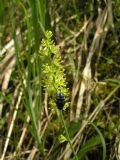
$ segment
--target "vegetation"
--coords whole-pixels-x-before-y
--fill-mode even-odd
[[[120,46],[119,42],[120,38],[120,0],[63,0],[56,1],[54,0],[13,0],[9,1],[2,1],[0,5],[0,93],[0,156],[1,160],[68,160],[120,160],[120,68],[120,53],[119,55]]]

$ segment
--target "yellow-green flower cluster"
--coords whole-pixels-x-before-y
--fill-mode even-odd
[[[42,70],[43,70],[43,74],[42,76],[43,80],[44,88],[48,93],[50,95],[54,95],[60,92],[64,93],[66,96],[68,92],[68,90],[66,86],[66,80],[64,72],[64,69],[62,65],[61,64],[61,58],[59,53],[59,49],[55,44],[53,40],[51,39],[52,37],[52,33],[51,31],[47,31],[44,39],[42,39],[40,50],[40,54],[43,65]]]

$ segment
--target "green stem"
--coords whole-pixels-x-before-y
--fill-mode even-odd
[[[78,158],[72,144],[70,138],[67,127],[66,126],[64,118],[62,113],[62,109],[60,112],[60,115],[61,121],[64,127],[66,133],[67,139],[71,148],[72,151],[75,157],[75,160],[78,160]]]

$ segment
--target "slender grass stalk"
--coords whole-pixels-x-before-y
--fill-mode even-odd
[[[32,69],[31,65],[32,67],[31,62],[31,42],[32,38],[31,31],[31,26],[29,16],[27,12],[27,10],[24,5],[21,1],[22,0],[19,0],[19,3],[21,7],[22,8],[25,15],[26,22],[27,28],[27,38],[28,52],[27,59],[28,67],[28,71],[27,84],[31,85],[30,84],[29,81],[30,83],[30,78],[32,74]]]
[[[40,0],[33,1],[35,0],[30,0],[30,5],[32,16],[31,18],[32,22],[34,36],[34,40],[35,54],[36,57],[33,65],[33,78],[38,77],[38,84],[34,85],[33,86],[34,93],[35,97],[35,111],[37,122],[38,123],[39,118],[40,120],[42,105],[42,75],[41,77],[42,73],[41,67],[42,69],[42,64],[41,60],[39,56],[39,50],[40,40],[43,35],[44,35],[45,29],[45,9],[46,11],[45,5],[45,1],[42,0],[38,1]]]
[[[103,153],[102,160],[105,160],[106,158],[106,147],[105,140],[101,132],[94,123],[90,122],[91,125],[96,131],[100,137],[103,148]]]
[[[67,129],[63,115],[62,111],[61,109],[60,114],[61,121],[64,127],[66,133],[67,139],[73,153],[75,157],[75,160],[78,160],[77,154],[76,153],[71,142],[69,134]]]
[[[31,133],[35,139],[38,147],[42,154],[44,151],[44,149],[42,143],[41,138],[39,134],[39,129],[37,124],[38,120],[36,116],[35,111],[33,105],[32,98],[32,92],[31,94],[32,89],[30,85],[29,85],[30,80],[27,81],[26,70],[23,64],[22,55],[20,54],[21,52],[20,53],[20,48],[18,44],[19,44],[18,41],[16,34],[16,28],[15,19],[13,15],[14,15],[14,8],[13,10],[14,6],[14,2],[12,2],[10,3],[12,10],[11,8],[11,13],[12,27],[14,43],[15,47],[16,55],[18,70],[18,75],[20,79],[23,91],[24,96],[23,99],[26,109],[30,117],[32,125],[31,128]],[[40,75],[39,69],[39,65],[37,63],[37,75]],[[39,97],[39,100],[41,97],[41,89],[40,89],[39,93],[40,92],[37,98]],[[41,80],[39,83],[39,89],[40,87],[41,88],[41,83],[40,84]],[[37,102],[37,106],[41,107],[40,106],[40,104],[39,106]],[[31,73],[30,67],[28,71],[30,71]],[[30,59],[27,60],[30,62]],[[35,93],[35,89],[34,91],[33,93]],[[39,101],[40,103],[40,99]],[[29,47],[30,49],[30,46]],[[27,82],[29,83],[26,83]]]

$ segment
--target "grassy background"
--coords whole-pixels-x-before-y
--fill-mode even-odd
[[[10,1],[5,1],[0,3],[0,86],[1,88],[0,95],[0,154],[1,160],[5,159],[12,160],[33,160],[51,160],[55,159],[92,160],[92,159],[99,160],[109,160],[120,159],[120,144],[119,140],[120,136],[120,83],[120,56],[119,51],[120,47],[119,42],[120,36],[119,29],[120,21],[119,17],[120,11],[120,4],[119,0],[106,0],[96,1],[92,0],[88,1],[68,0],[61,1],[47,0],[14,0]],[[55,102],[57,93],[61,92],[65,94],[65,105],[62,111],[58,110]],[[53,37],[48,39],[45,32],[48,30],[52,31]]]

